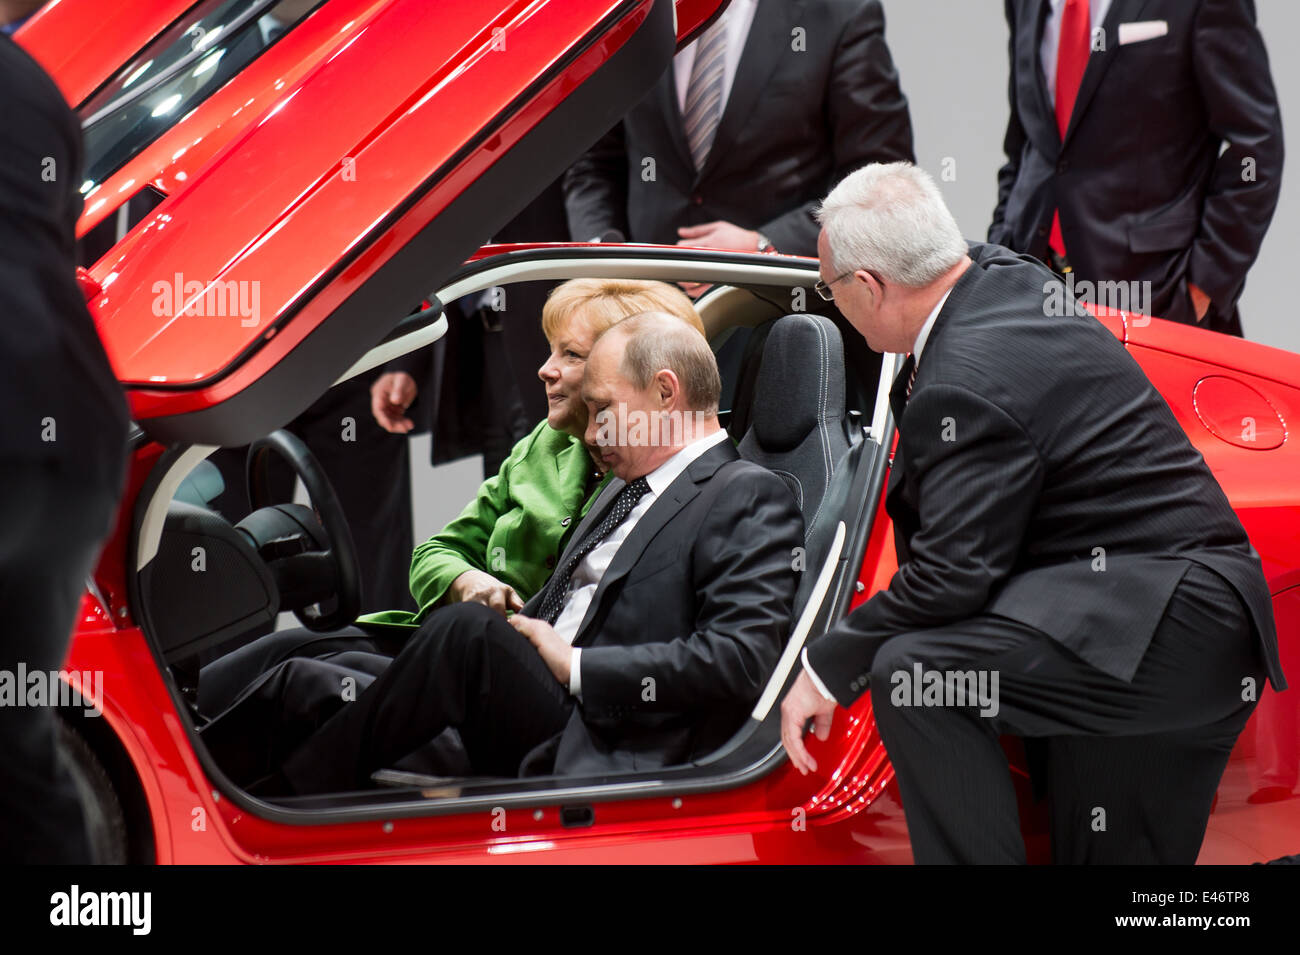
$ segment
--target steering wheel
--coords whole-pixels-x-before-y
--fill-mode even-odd
[[[359,613],[361,604],[359,563],[350,530],[336,495],[314,455],[296,435],[282,429],[258,439],[249,446],[246,469],[247,492],[253,509],[250,520],[262,513],[264,527],[284,527],[258,549],[269,562],[281,591],[302,594],[302,602],[293,611],[303,626],[312,631],[326,631],[352,623]],[[287,463],[306,489],[311,510],[295,504],[274,504],[270,478],[270,463],[273,455]],[[333,609],[323,609],[332,601]]]

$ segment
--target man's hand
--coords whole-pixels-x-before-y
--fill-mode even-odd
[[[782,721],[781,726],[782,742],[793,765],[803,775],[817,770],[817,762],[805,748],[803,740],[804,727],[808,719],[814,719],[814,734],[821,742],[828,739],[834,711],[838,705],[835,701],[825,699],[813,683],[807,672],[803,670],[781,704]]]
[[[1194,284],[1189,281],[1188,286],[1189,294],[1196,318],[1198,323],[1202,321],[1207,313],[1211,303],[1211,299],[1204,291]]]
[[[743,229],[727,221],[715,221],[694,226],[681,227],[677,230],[680,238],[677,244],[681,246],[701,247],[749,252],[758,251],[759,234],[755,231]]]
[[[681,282],[679,284],[682,289],[692,300],[697,299],[713,286],[709,283],[703,283]]]
[[[377,423],[387,431],[397,434],[409,433],[414,427],[413,421],[404,414],[417,396],[418,389],[415,380],[407,373],[402,371],[386,372],[373,382],[371,387],[372,413]]]
[[[715,221],[695,226],[682,227],[677,230],[680,238],[677,244],[680,246],[712,248],[752,252],[758,251],[759,233],[755,231],[743,229],[727,221]],[[697,298],[712,286],[705,283],[680,283],[683,290],[693,299]]]
[[[447,591],[449,602],[478,602],[504,615],[509,611],[520,611],[524,604],[513,588],[487,573],[476,570],[467,570],[454,579]]]
[[[550,624],[538,619],[516,614],[509,619],[509,623],[530,641],[557,680],[567,689],[570,684],[570,669],[573,648],[555,630]]]

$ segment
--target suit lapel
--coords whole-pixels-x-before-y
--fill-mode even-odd
[[[1047,85],[1040,52],[1044,30],[1050,11],[1050,0],[1027,0],[1021,7],[1021,23],[1033,17],[1030,29],[1018,29],[1017,46],[1017,59],[1022,69],[1027,69],[1034,80],[1031,84],[1033,100],[1032,108],[1027,111],[1029,116],[1039,118],[1040,143],[1050,143],[1053,148],[1059,147],[1060,136],[1056,125],[1052,99],[1048,94]],[[1047,155],[1054,155],[1053,151],[1043,149],[1040,144],[1040,151]]]
[[[1150,0],[1113,0],[1102,25],[1105,36],[1105,51],[1098,51],[1090,55],[1065,135],[1062,141],[1062,150],[1068,144],[1099,85],[1105,73],[1120,53],[1118,38],[1118,23],[1139,20],[1142,10]]]
[[[906,384],[913,368],[915,363],[915,356],[909,355],[903,363],[891,387],[889,399],[896,427],[901,420],[906,400]]]
[[[624,487],[626,483],[613,476],[609,482],[593,502],[591,507],[575,529],[556,564],[557,569],[564,566],[571,552],[597,522],[602,519],[620,490]],[[529,616],[536,616],[541,607],[554,575],[527,603],[520,613]]]
[[[925,352],[933,355],[954,315],[964,307],[964,302],[982,276],[983,270],[980,265],[972,261],[955,283],[934,322],[925,345]],[[886,508],[892,519],[903,504],[899,496],[905,481],[905,463],[901,439],[896,444],[886,491]],[[901,422],[907,401],[907,382],[916,363],[916,355],[909,355],[902,365],[890,389],[889,400],[896,428],[901,429]],[[896,539],[900,531],[896,528]]]
[[[656,87],[652,95],[657,98],[660,115],[666,118],[665,124],[671,145],[686,170],[693,170],[694,167],[684,129],[684,121],[678,104],[675,69],[671,61]]]
[[[609,567],[602,576],[574,639],[574,646],[583,646],[587,632],[599,606],[610,586],[627,575],[636,564],[651,541],[699,492],[699,484],[712,477],[722,465],[740,457],[729,439],[710,449],[694,461],[652,504],[617,550]]]
[[[557,568],[563,566],[572,550],[587,536],[588,531],[604,519],[615,498],[626,483],[614,476],[592,505],[575,530],[557,564]]]
[[[803,0],[759,0],[723,113],[713,141],[703,167],[696,175],[695,182],[699,184],[731,151],[730,146],[739,136],[790,40],[792,27],[797,22],[803,6]],[[679,113],[677,127],[681,129],[682,123]]]

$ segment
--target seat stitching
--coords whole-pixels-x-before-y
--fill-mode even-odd
[[[824,327],[819,321],[809,316],[819,336],[821,364],[819,385],[821,408],[817,423],[817,427],[823,448],[825,461],[823,493],[811,518],[808,522],[808,527],[812,526],[819,515],[828,493],[832,477],[833,463],[831,459],[828,430],[825,426],[826,410],[829,398],[829,348],[828,337]]]

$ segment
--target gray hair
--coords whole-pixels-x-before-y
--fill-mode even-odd
[[[609,330],[624,337],[624,349],[620,368],[622,375],[638,389],[646,389],[660,370],[671,370],[680,382],[688,410],[713,414],[718,411],[721,389],[720,375],[714,354],[707,341],[698,331],[675,316],[663,312],[653,311],[631,316]]]
[[[886,280],[908,287],[924,287],[945,274],[967,254],[967,245],[933,178],[923,169],[906,162],[867,165],[846,176],[822,202],[816,216],[826,232],[834,271],[838,273],[861,269],[873,270]]]

